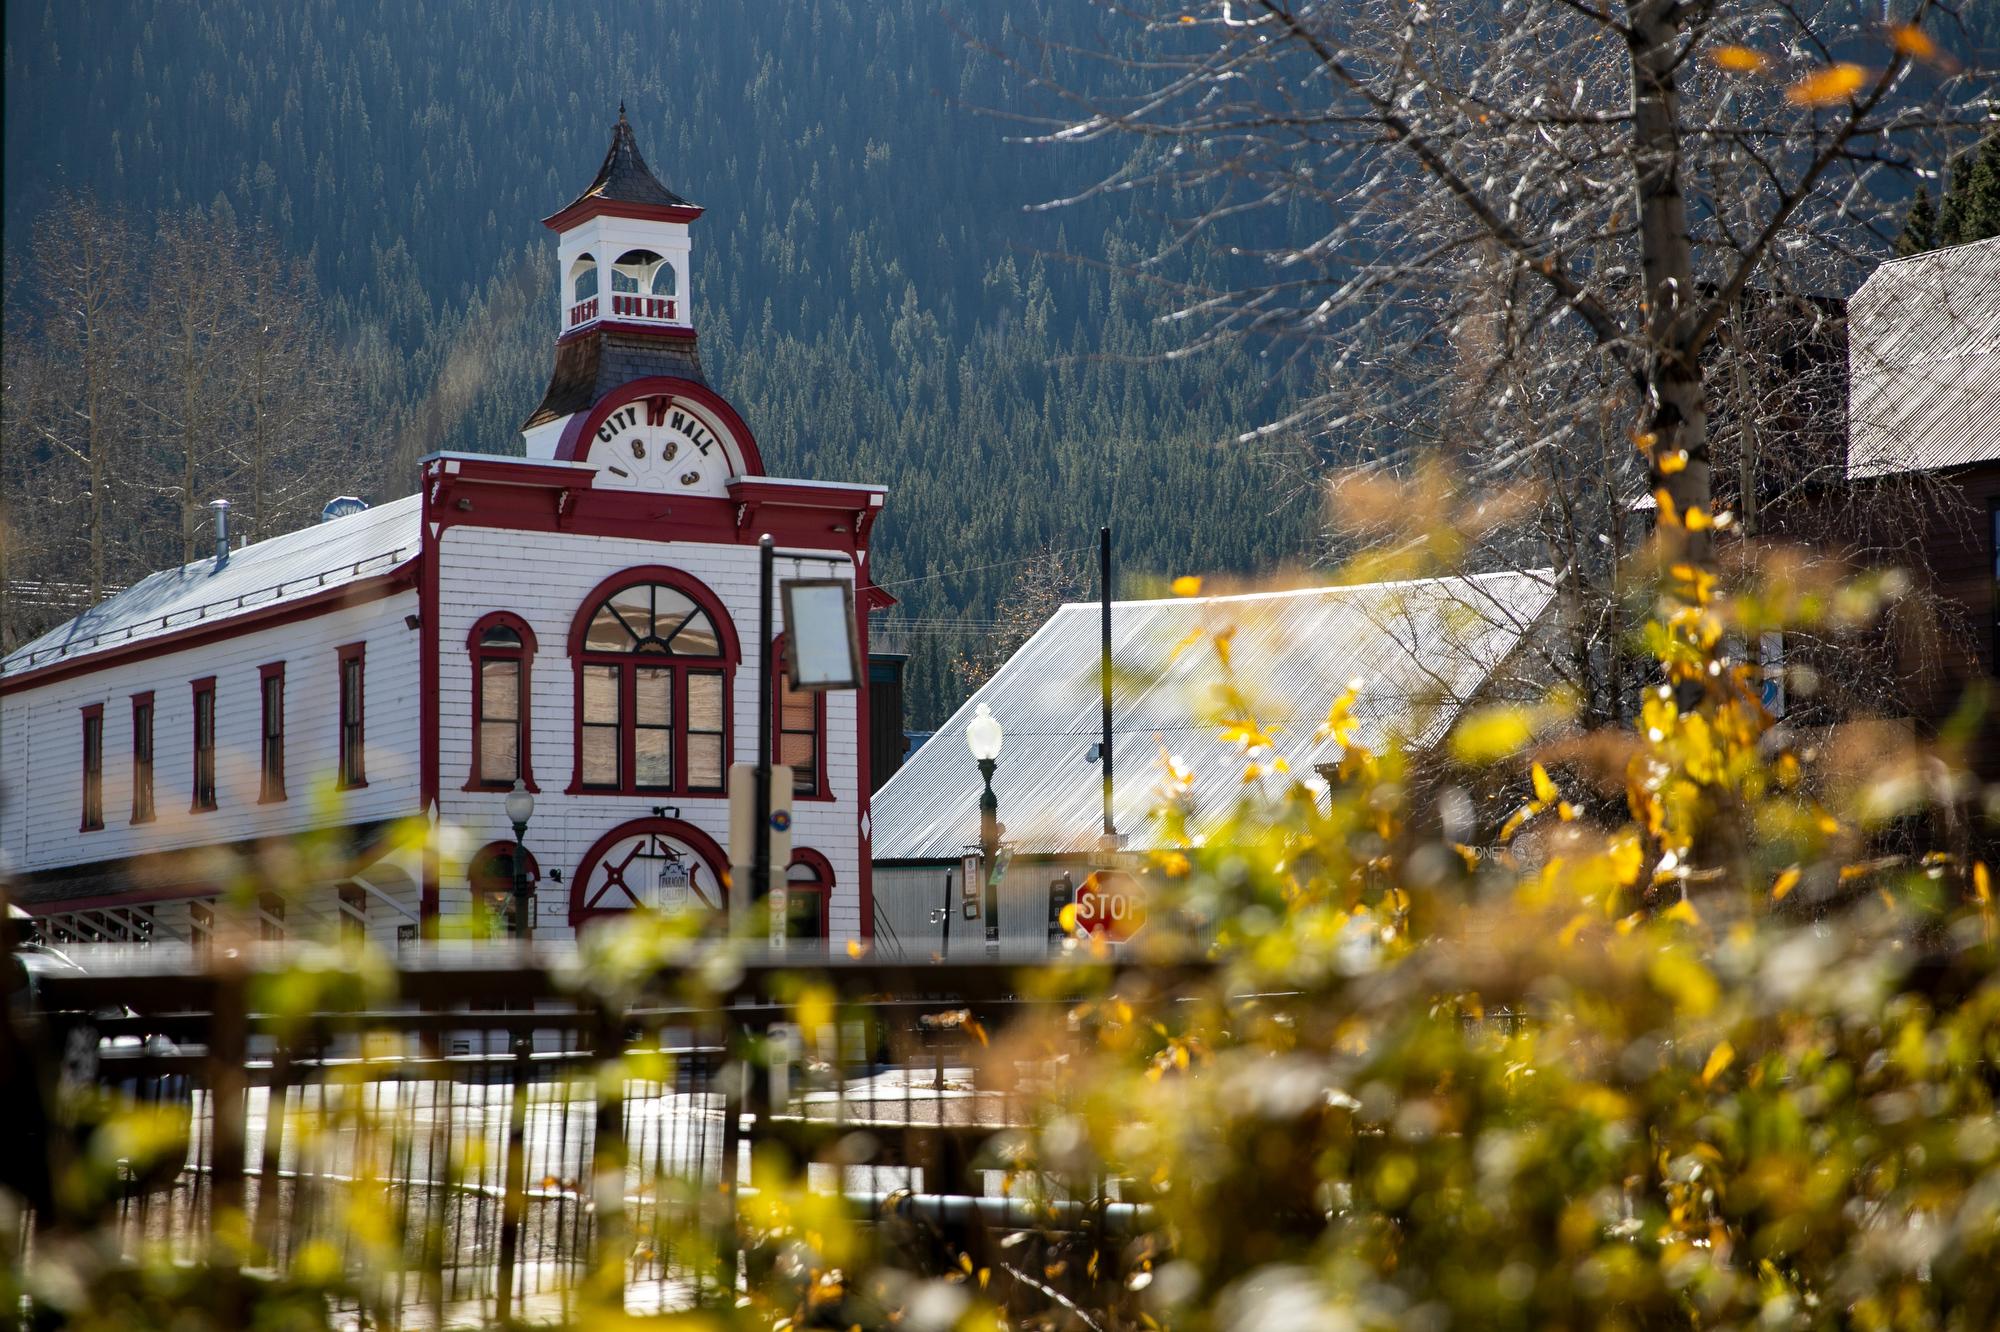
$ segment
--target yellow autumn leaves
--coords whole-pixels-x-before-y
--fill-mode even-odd
[[[1808,107],[1830,106],[1853,99],[1869,82],[1870,70],[1852,61],[1833,61],[1802,75],[1786,87],[1785,98],[1793,104]],[[1779,65],[1773,57],[1750,46],[1726,43],[1711,50],[1709,60],[1716,68],[1731,74],[1759,76],[1773,73]],[[1900,58],[1946,66],[1951,62],[1929,35],[1911,24],[1889,26],[1885,40]]]

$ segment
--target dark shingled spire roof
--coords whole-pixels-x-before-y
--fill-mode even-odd
[[[662,185],[643,160],[622,102],[610,147],[596,176],[588,188],[561,211],[566,212],[591,200],[675,207],[698,207]]]

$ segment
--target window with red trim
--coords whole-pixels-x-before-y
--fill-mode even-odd
[[[132,799],[131,822],[137,824],[151,822],[155,816],[154,793],[154,695],[149,691],[132,696]]]
[[[284,662],[260,666],[261,724],[261,770],[260,803],[285,801]]]
[[[503,926],[507,937],[520,937],[522,924],[515,916],[514,884],[516,845],[510,841],[493,841],[480,848],[468,862],[467,881],[480,917],[489,929],[495,925]],[[524,849],[521,854],[523,871],[529,890],[529,925],[533,924],[536,913],[536,895],[541,875],[538,863],[532,852]]]
[[[602,588],[588,601],[571,634],[577,681],[575,790],[691,794],[719,793],[724,789],[729,747],[729,696],[734,653],[722,612],[705,588],[676,574],[670,583],[648,571],[606,595]]]
[[[193,711],[193,762],[191,810],[195,813],[217,809],[216,786],[216,684],[213,676],[192,681]]]
[[[525,621],[509,613],[499,612],[482,617],[474,626],[467,640],[472,666],[473,712],[471,770],[465,789],[508,790],[518,778],[531,790],[539,790],[533,777],[530,744],[531,667],[536,650],[535,637]]]
[[[773,720],[773,762],[791,766],[793,774],[793,793],[795,798],[819,798],[829,794],[825,778],[825,694],[820,691],[793,690],[786,671],[778,670],[774,704],[776,715]],[[782,662],[784,638],[780,636],[773,644],[773,663]]]
[[[94,704],[82,707],[82,811],[80,831],[103,829],[103,704]]]
[[[819,852],[806,848],[796,848],[787,871],[787,938],[793,940],[824,940],[828,934],[828,911],[834,880],[831,864]]]
[[[365,753],[365,643],[354,643],[338,647],[338,744],[337,783],[342,788],[366,787]]]

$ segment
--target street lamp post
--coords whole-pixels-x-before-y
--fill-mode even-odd
[[[982,702],[966,731],[967,745],[979,768],[984,786],[980,801],[980,827],[981,871],[985,881],[986,950],[989,956],[998,955],[1000,940],[997,884],[993,881],[998,848],[997,800],[992,784],[1004,737],[1001,723],[991,715],[988,705]]]
[[[512,864],[513,870],[512,888],[517,928],[522,947],[528,947],[532,932],[532,920],[530,904],[530,883],[526,865],[525,832],[534,810],[535,800],[522,779],[517,779],[505,800],[505,810],[514,830],[516,843]]]

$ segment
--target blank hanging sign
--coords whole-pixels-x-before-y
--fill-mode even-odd
[[[863,680],[852,584],[838,579],[787,580],[781,584],[785,626],[784,663],[791,688],[802,691],[823,691],[861,688]]]

